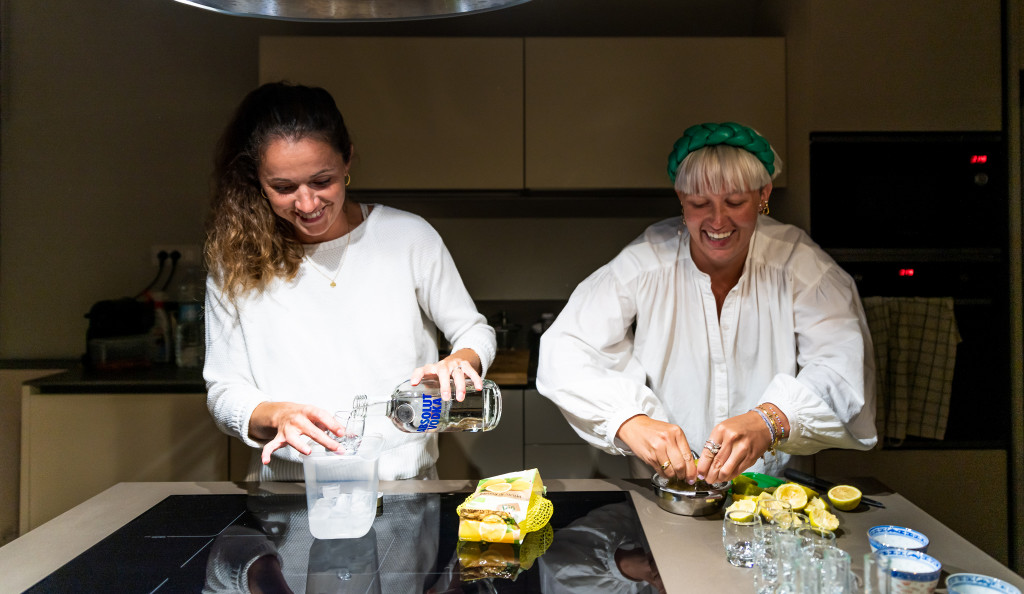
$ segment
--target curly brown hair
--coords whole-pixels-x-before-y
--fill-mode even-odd
[[[291,223],[276,216],[264,194],[258,175],[262,158],[269,143],[279,139],[297,140],[312,138],[326,142],[342,155],[346,164],[351,160],[352,144],[344,120],[332,96],[325,89],[280,82],[265,84],[249,93],[240,104],[217,144],[214,172],[214,190],[207,226],[205,260],[210,273],[231,300],[252,291],[262,291],[275,277],[290,280],[296,276],[304,252]]]

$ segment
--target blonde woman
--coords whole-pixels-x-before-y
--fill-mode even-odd
[[[635,456],[634,474],[650,476],[652,471],[693,484],[699,478],[711,482],[725,481],[749,469],[778,475],[793,454],[810,454],[824,448],[868,449],[875,444],[873,359],[865,315],[852,279],[800,229],[768,218],[772,181],[781,171],[781,162],[767,141],[750,128],[734,123],[712,123],[690,127],[669,154],[669,172],[682,207],[682,216],[654,224],[610,262],[581,283],[541,341],[537,389],[557,404],[582,438],[611,453]]]

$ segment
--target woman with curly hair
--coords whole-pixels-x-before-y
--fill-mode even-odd
[[[438,233],[420,217],[387,206],[355,203],[346,193],[354,149],[342,116],[330,94],[324,89],[270,82],[246,95],[219,141],[215,163],[215,188],[207,231],[206,261],[209,272],[206,303],[207,355],[204,370],[210,411],[219,428],[255,448],[248,480],[302,480],[301,454],[309,453],[311,441],[335,451],[340,445],[326,433],[343,429],[332,413],[349,407],[355,394],[367,394],[370,402],[388,400],[395,386],[408,378],[416,385],[424,376],[437,375],[444,397],[463,398],[467,381],[479,388],[496,351],[494,331],[477,311]],[[366,430],[386,437],[379,468],[382,480],[436,477],[437,435],[401,433],[386,417],[367,418]],[[453,344],[452,354],[438,361],[437,330]],[[449,378],[454,382],[456,394],[448,393]]]
[[[635,476],[657,474],[694,484],[700,478],[712,483],[728,480],[749,469],[779,475],[792,455],[811,454],[827,447],[869,450],[877,441],[874,423],[874,365],[866,318],[853,280],[800,229],[768,218],[772,181],[781,171],[781,161],[768,142],[753,129],[734,123],[706,123],[688,128],[669,154],[668,172],[682,207],[682,216],[656,223],[578,286],[557,319],[541,339],[537,389],[559,405],[579,435],[610,453],[629,455]]]

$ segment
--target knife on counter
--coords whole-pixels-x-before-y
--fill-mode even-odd
[[[813,476],[794,469],[785,469],[783,474],[789,480],[809,486],[822,491],[823,494],[836,485],[836,484]],[[884,504],[876,500],[862,496],[861,501],[867,505],[881,508],[885,508]]]

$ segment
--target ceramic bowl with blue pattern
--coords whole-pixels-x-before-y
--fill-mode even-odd
[[[888,564],[892,586],[892,592],[899,594],[927,594],[935,591],[941,572],[941,562],[925,553],[906,549],[882,548],[872,554],[877,558],[884,559]]]
[[[927,552],[929,541],[928,537],[922,533],[906,527],[890,525],[881,525],[870,528],[867,532],[870,547],[873,552],[885,548],[895,548]]]
[[[1022,594],[1020,589],[1002,580],[993,577],[972,573],[958,573],[950,575],[946,578],[946,586],[949,594]]]

